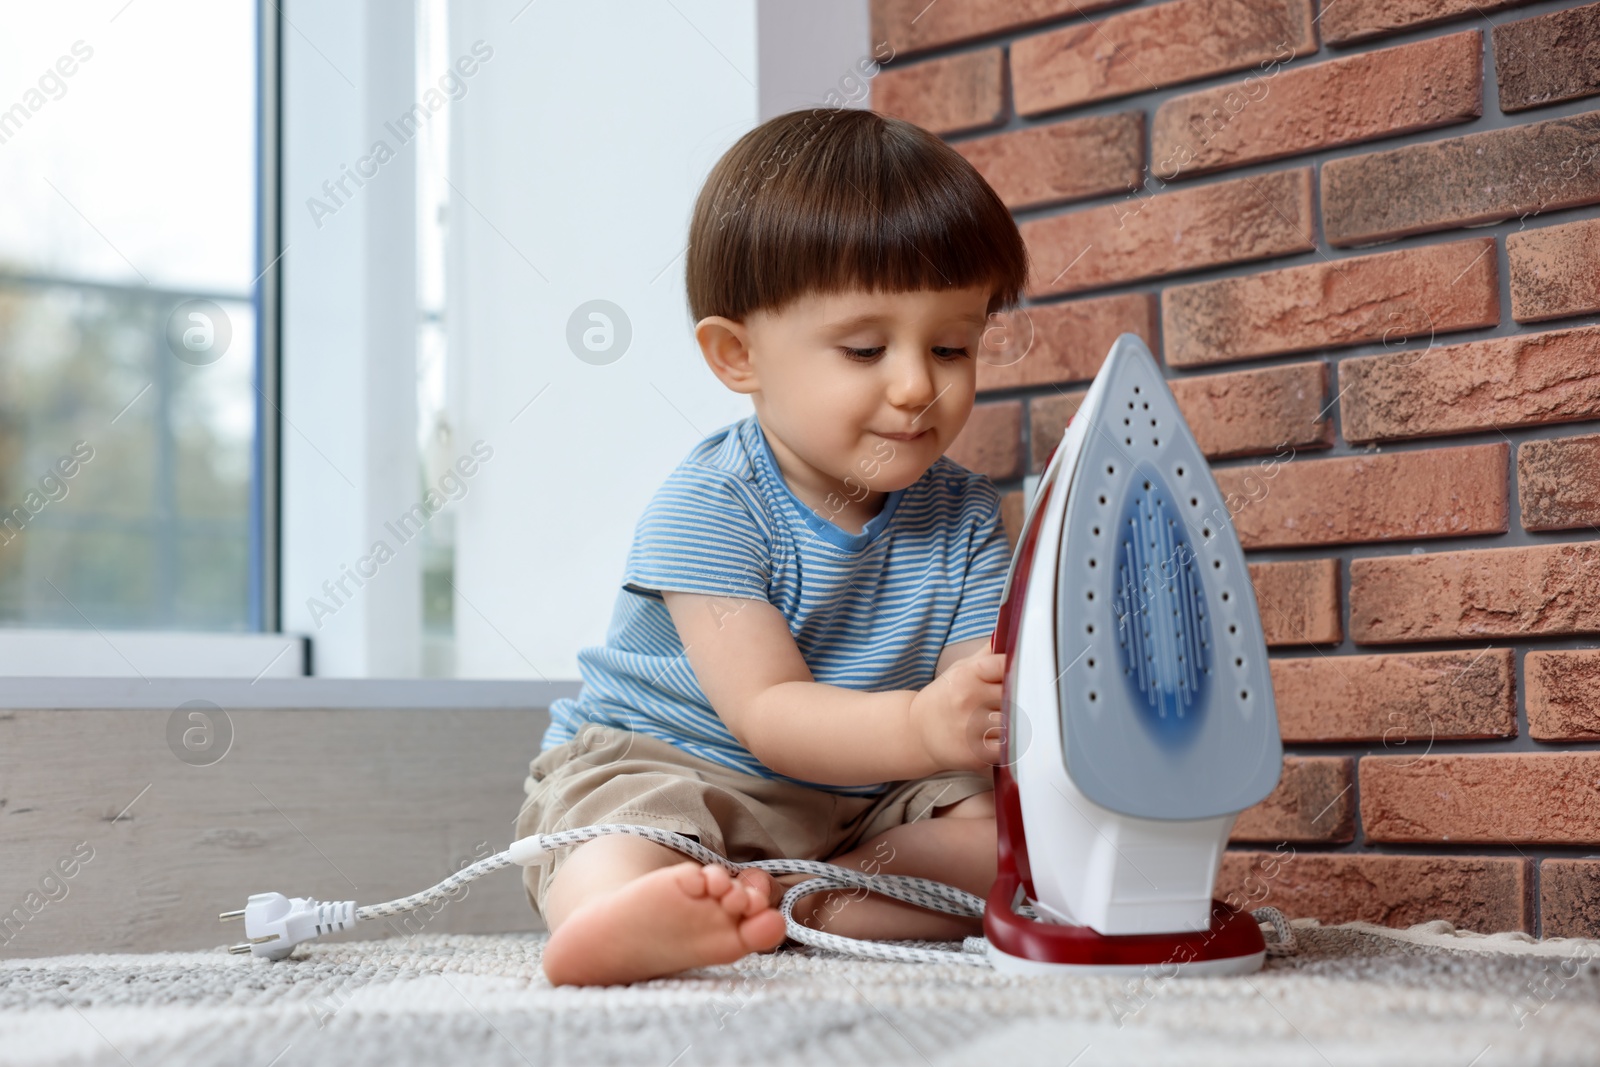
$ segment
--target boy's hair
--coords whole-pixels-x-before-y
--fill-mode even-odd
[[[740,322],[754,310],[779,311],[793,300],[813,292],[830,293],[858,289],[887,293],[990,285],[989,313],[1017,306],[1028,272],[1027,251],[1011,214],[995,192],[966,159],[938,137],[910,123],[860,108],[815,108],[780,114],[746,133],[717,161],[697,198],[690,225],[686,275],[689,308],[694,322],[715,314]]]

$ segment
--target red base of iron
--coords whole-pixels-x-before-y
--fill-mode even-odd
[[[1264,953],[1266,945],[1258,923],[1249,915],[1221,901],[1212,900],[1211,925],[1204,931],[1167,933],[1103,935],[1088,927],[1036,920],[1017,914],[1014,908],[1020,888],[1030,897],[1034,896],[1027,866],[1027,851],[1016,784],[1004,763],[995,767],[998,849],[998,876],[986,904],[983,923],[985,936],[995,949],[1007,955],[1039,963],[1091,967],[1179,966],[1193,962],[1233,959]]]

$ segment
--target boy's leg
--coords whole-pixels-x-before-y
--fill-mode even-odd
[[[950,884],[982,897],[989,892],[997,873],[994,795],[992,790],[967,795],[955,802],[932,808],[928,817],[889,827],[847,852],[834,856],[828,862],[877,874],[896,874],[930,879]],[[954,940],[982,933],[982,919],[953,916],[862,890],[836,890],[812,895],[798,902],[793,917],[804,925],[848,937],[889,940],[907,939]],[[783,889],[809,876],[782,876],[779,881]]]
[[[649,979],[699,966],[732,962],[751,952],[773,948],[784,939],[784,921],[770,905],[772,878],[761,871],[747,870],[734,879],[723,866],[703,866],[666,847],[638,837],[621,835],[599,838],[575,847],[548,886],[544,914],[552,932],[541,961],[551,984],[617,984]]]
[[[524,869],[524,882],[530,901],[552,932],[542,957],[543,968],[553,984],[617,984],[653,978],[697,966],[730,962],[751,952],[771,949],[783,941],[783,920],[770,906],[772,879],[762,871],[743,871],[736,882],[722,866],[703,867],[675,850],[638,837],[616,834],[560,850],[543,865]],[[602,822],[646,823],[698,838],[716,851],[726,851],[723,803],[710,799],[711,781],[722,771],[657,740],[595,724],[572,741],[542,753],[530,766],[527,802],[517,818],[516,837]]]

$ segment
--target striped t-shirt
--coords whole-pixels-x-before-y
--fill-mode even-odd
[[[944,646],[989,635],[994,628],[1011,553],[1000,517],[1000,495],[988,478],[941,456],[914,484],[893,492],[860,533],[850,533],[818,514],[792,494],[779,469],[755,414],[717,430],[694,447],[655,494],[638,522],[604,644],[582,648],[577,656],[583,683],[578,697],[555,700],[541,750],[569,741],[590,722],[613,726],[665,740],[701,758],[748,773],[846,795],[878,796],[892,783],[846,786],[809,782],[773,772],[738,742],[711,706],[696,679],[660,589],[770,601],[781,611],[815,682],[872,692],[921,689],[931,682]]]

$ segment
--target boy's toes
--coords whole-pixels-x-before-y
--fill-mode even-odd
[[[758,892],[758,894],[772,906],[776,906],[781,899],[785,888],[773,876],[764,871],[754,868],[748,868],[739,872],[737,879]]]
[[[742,882],[735,882],[730,891],[721,900],[724,909],[729,916],[736,918],[754,914],[761,909],[769,906],[767,899],[760,891]]]
[[[674,871],[675,881],[687,896],[697,898],[709,895],[709,889],[706,876],[709,869],[691,860],[673,866],[670,870]]]
[[[707,865],[702,868],[706,894],[716,898],[723,898],[733,886],[733,878],[728,870],[719,865]]]
[[[741,941],[748,951],[765,951],[775,948],[786,939],[786,926],[780,913],[769,907],[765,907],[742,921],[739,925],[738,931]]]

